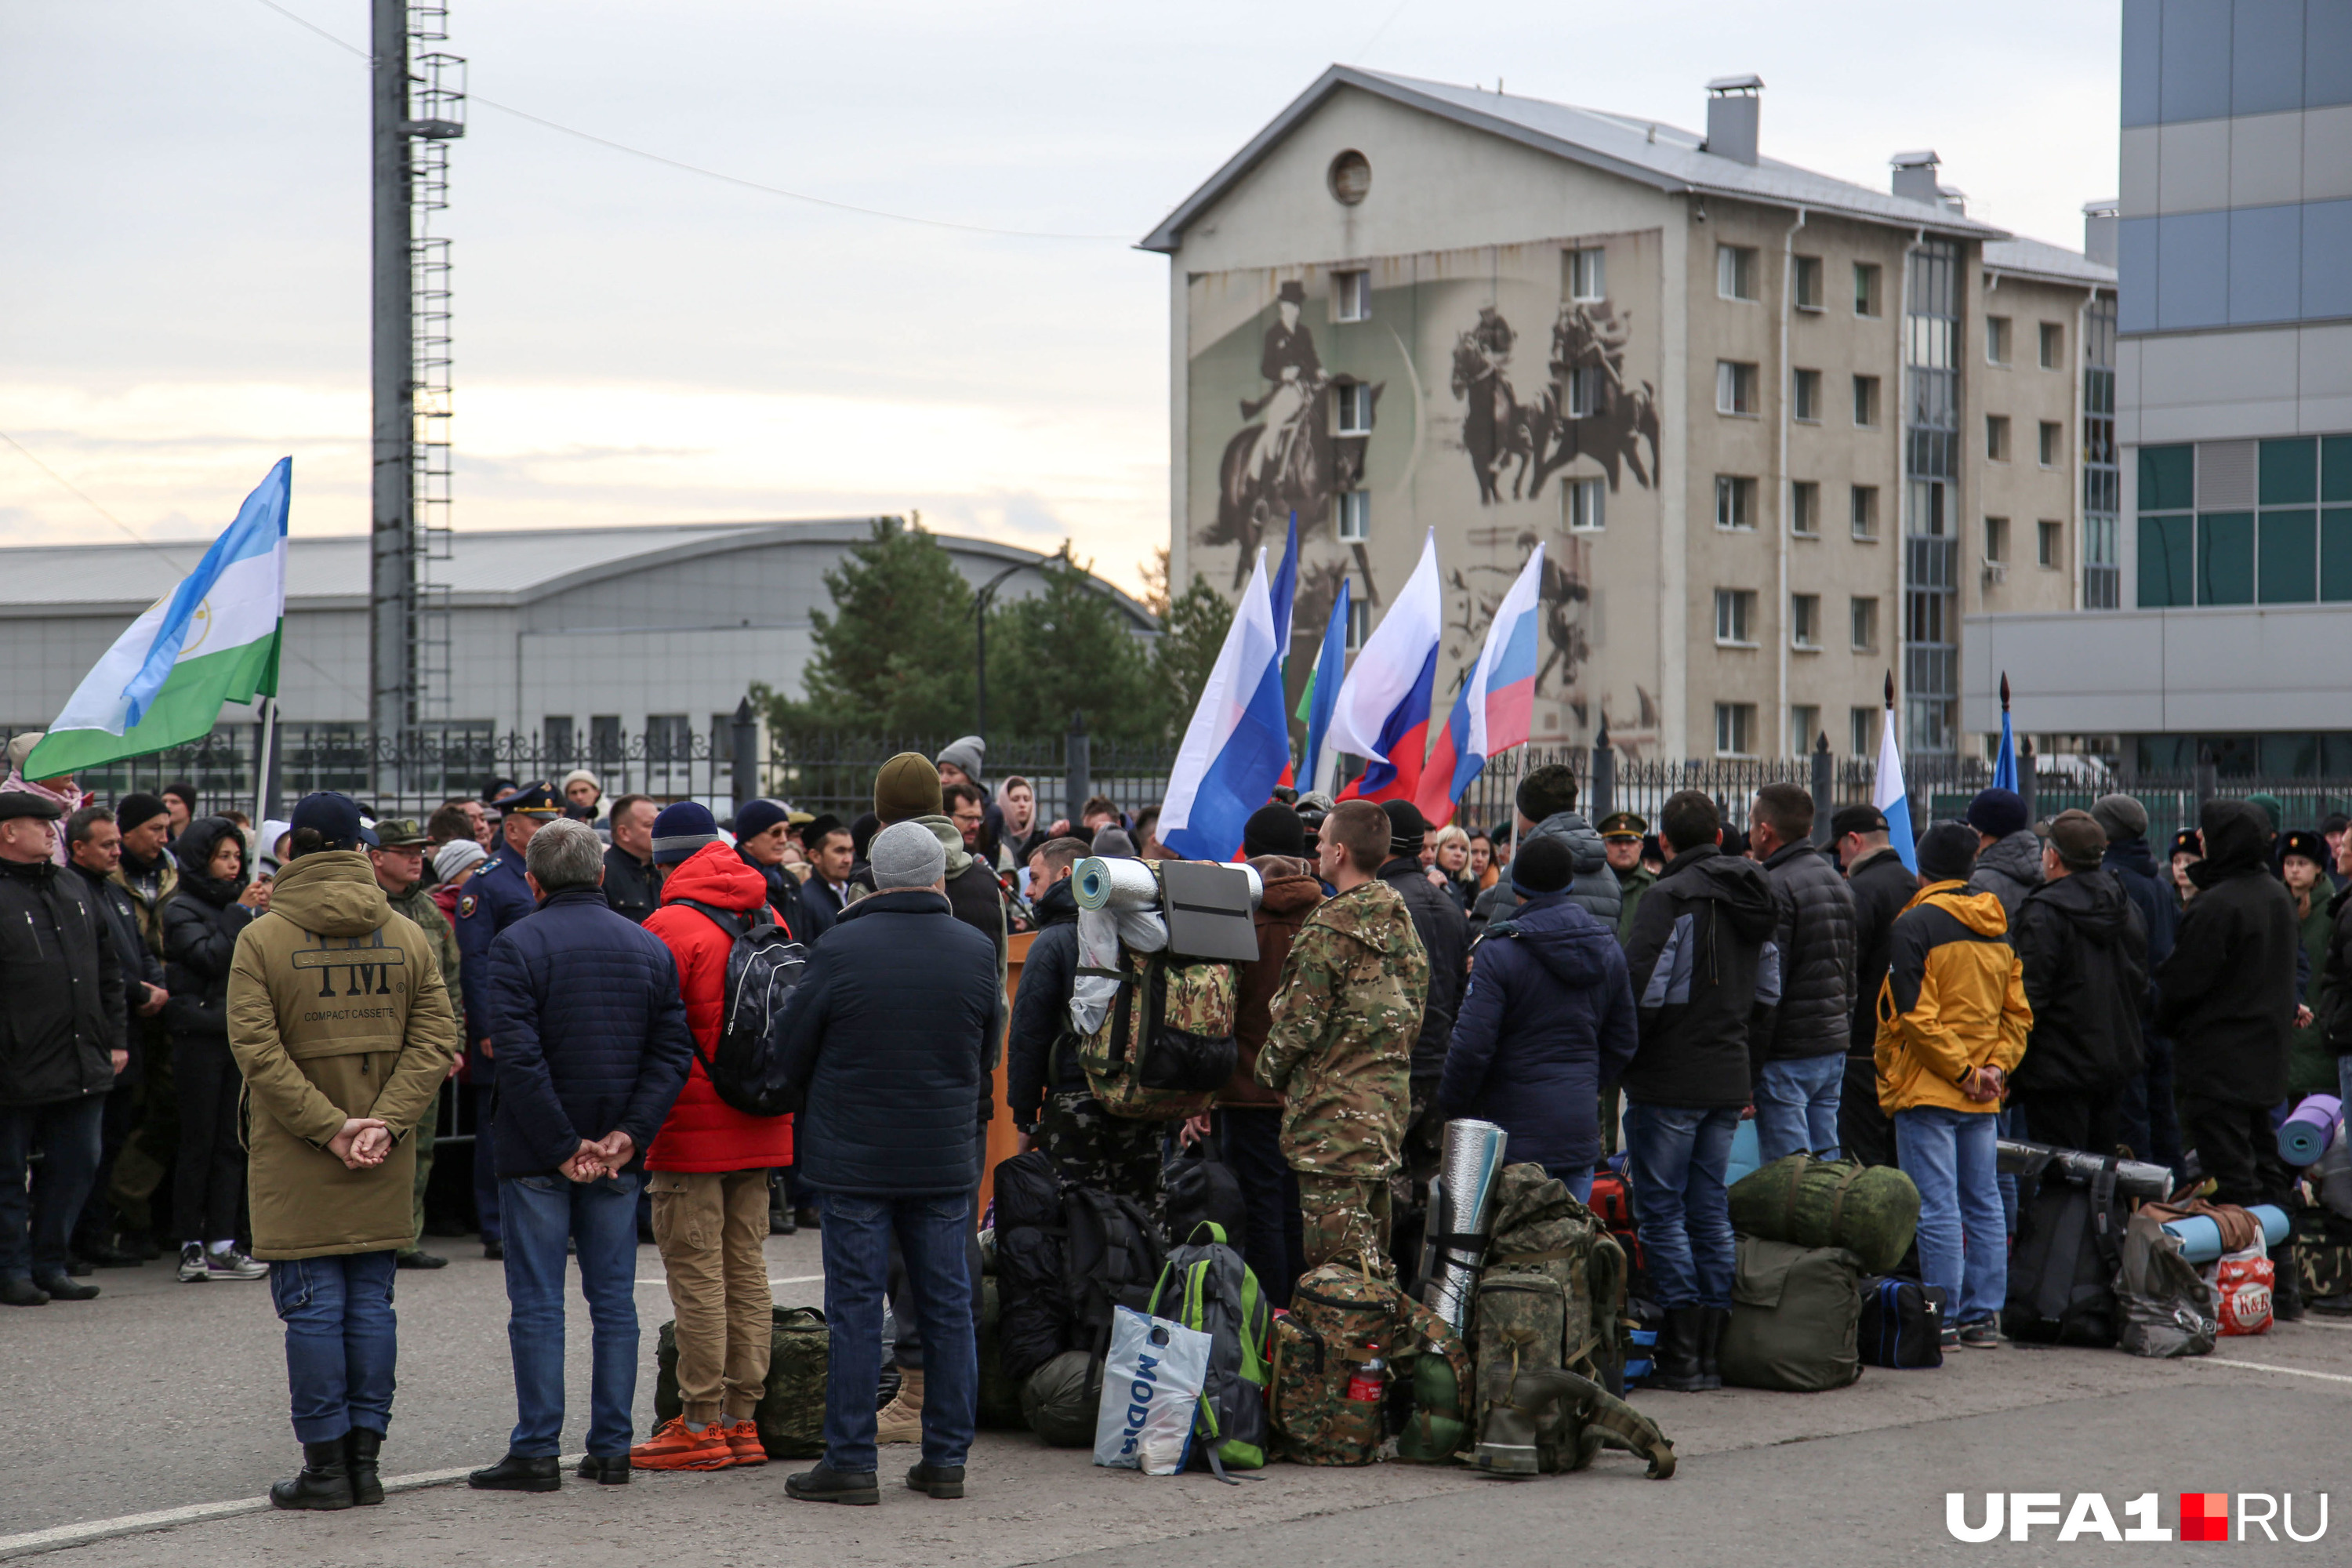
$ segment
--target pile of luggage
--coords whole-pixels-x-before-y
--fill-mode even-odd
[[[1727,1195],[1738,1251],[1732,1308],[1717,1322],[1707,1321],[1701,1308],[1666,1316],[1657,1353],[1663,1376],[1680,1379],[1673,1386],[1703,1387],[1709,1347],[1722,1384],[1811,1393],[1847,1386],[1861,1376],[1863,1364],[1911,1368],[1940,1366],[1944,1292],[1897,1272],[1916,1240],[1919,1195],[1910,1178],[1893,1167],[1818,1160],[1801,1152],[1764,1165],[1733,1184]]]

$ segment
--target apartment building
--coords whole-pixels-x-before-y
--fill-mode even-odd
[[[2113,286],[2109,269],[1969,217],[1929,152],[1899,155],[1887,190],[1865,189],[1762,155],[1760,80],[1729,77],[1707,86],[1706,130],[1334,66],[1141,242],[1171,257],[1172,567],[1237,592],[1260,546],[1278,559],[1288,516],[1298,516],[1303,559],[1297,625],[1318,627],[1346,580],[1360,641],[1436,531],[1448,606],[1435,704],[1441,709],[1477,654],[1494,605],[1539,541],[1546,548],[1545,629],[1535,723],[1539,742],[1586,742],[1601,730],[1635,756],[1771,755],[1809,749],[1824,733],[1839,752],[1874,750],[1888,672],[1903,692],[1906,745],[1957,749],[1963,617],[1987,610],[2073,609],[2085,559],[2080,361],[2086,310]]]

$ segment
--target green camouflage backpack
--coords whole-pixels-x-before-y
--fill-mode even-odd
[[[1555,1359],[1541,1364],[1559,1366],[1608,1388],[1621,1384],[1623,1357],[1622,1311],[1626,1269],[1624,1253],[1601,1220],[1538,1164],[1507,1165],[1499,1179],[1494,1235],[1486,1258],[1486,1278],[1533,1272],[1555,1282],[1559,1289],[1561,1329]],[[1517,1314],[1527,1304],[1522,1294],[1508,1297],[1503,1310]],[[1486,1374],[1481,1352],[1482,1390]],[[1538,1370],[1531,1361],[1522,1370]]]
[[[1270,1435],[1266,1405],[1270,1312],[1255,1277],[1217,1223],[1204,1220],[1195,1226],[1190,1242],[1171,1248],[1147,1311],[1211,1335],[1212,1348],[1194,1425],[1200,1449],[1221,1479],[1225,1467],[1257,1468],[1265,1465]]]
[[[1092,1095],[1113,1115],[1149,1121],[1180,1120],[1205,1111],[1230,1077],[1238,1059],[1234,1031],[1237,986],[1231,963],[1176,959],[1165,953],[1134,954],[1121,945],[1118,993],[1098,1029],[1078,1040],[1078,1058]]]
[[[1274,1320],[1272,1417],[1282,1457],[1298,1464],[1358,1467],[1376,1461],[1384,1437],[1381,1399],[1352,1400],[1346,1396],[1356,1372],[1376,1356],[1386,1358],[1396,1336],[1402,1298],[1395,1288],[1360,1264],[1333,1260],[1304,1274],[1296,1288],[1289,1314]]]
[[[768,1456],[778,1458],[820,1458],[824,1451],[823,1427],[829,1355],[829,1331],[822,1310],[814,1307],[772,1307],[772,1352],[764,1392],[752,1418]],[[657,1374],[655,1406],[657,1423],[683,1414],[677,1373],[676,1323],[665,1322],[657,1333]]]
[[[1417,1300],[1400,1297],[1400,1329],[1394,1337],[1392,1364],[1409,1364],[1414,1407],[1399,1439],[1397,1458],[1405,1461],[1435,1464],[1453,1463],[1469,1445],[1475,1389],[1475,1364],[1467,1345],[1443,1318]]]

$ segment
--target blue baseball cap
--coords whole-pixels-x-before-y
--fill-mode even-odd
[[[341,849],[379,847],[375,835],[365,826],[357,805],[347,795],[333,792],[318,792],[306,796],[295,805],[289,818],[291,831],[312,830],[320,835],[328,848]]]

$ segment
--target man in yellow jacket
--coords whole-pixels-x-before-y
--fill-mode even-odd
[[[1945,1342],[1987,1349],[2000,1342],[1997,1321],[2006,1293],[2007,1239],[1997,1169],[1998,1116],[2009,1074],[2022,1058],[2032,1020],[2024,992],[2021,962],[2007,941],[2008,921],[1998,896],[1967,889],[1977,849],[1976,833],[1961,823],[1932,826],[1916,846],[1921,887],[1893,924],[1890,969],[1880,989],[1874,1051],[1879,1103],[1893,1120],[1898,1163],[1920,1190],[1918,1247],[1923,1280],[1946,1291]]]

